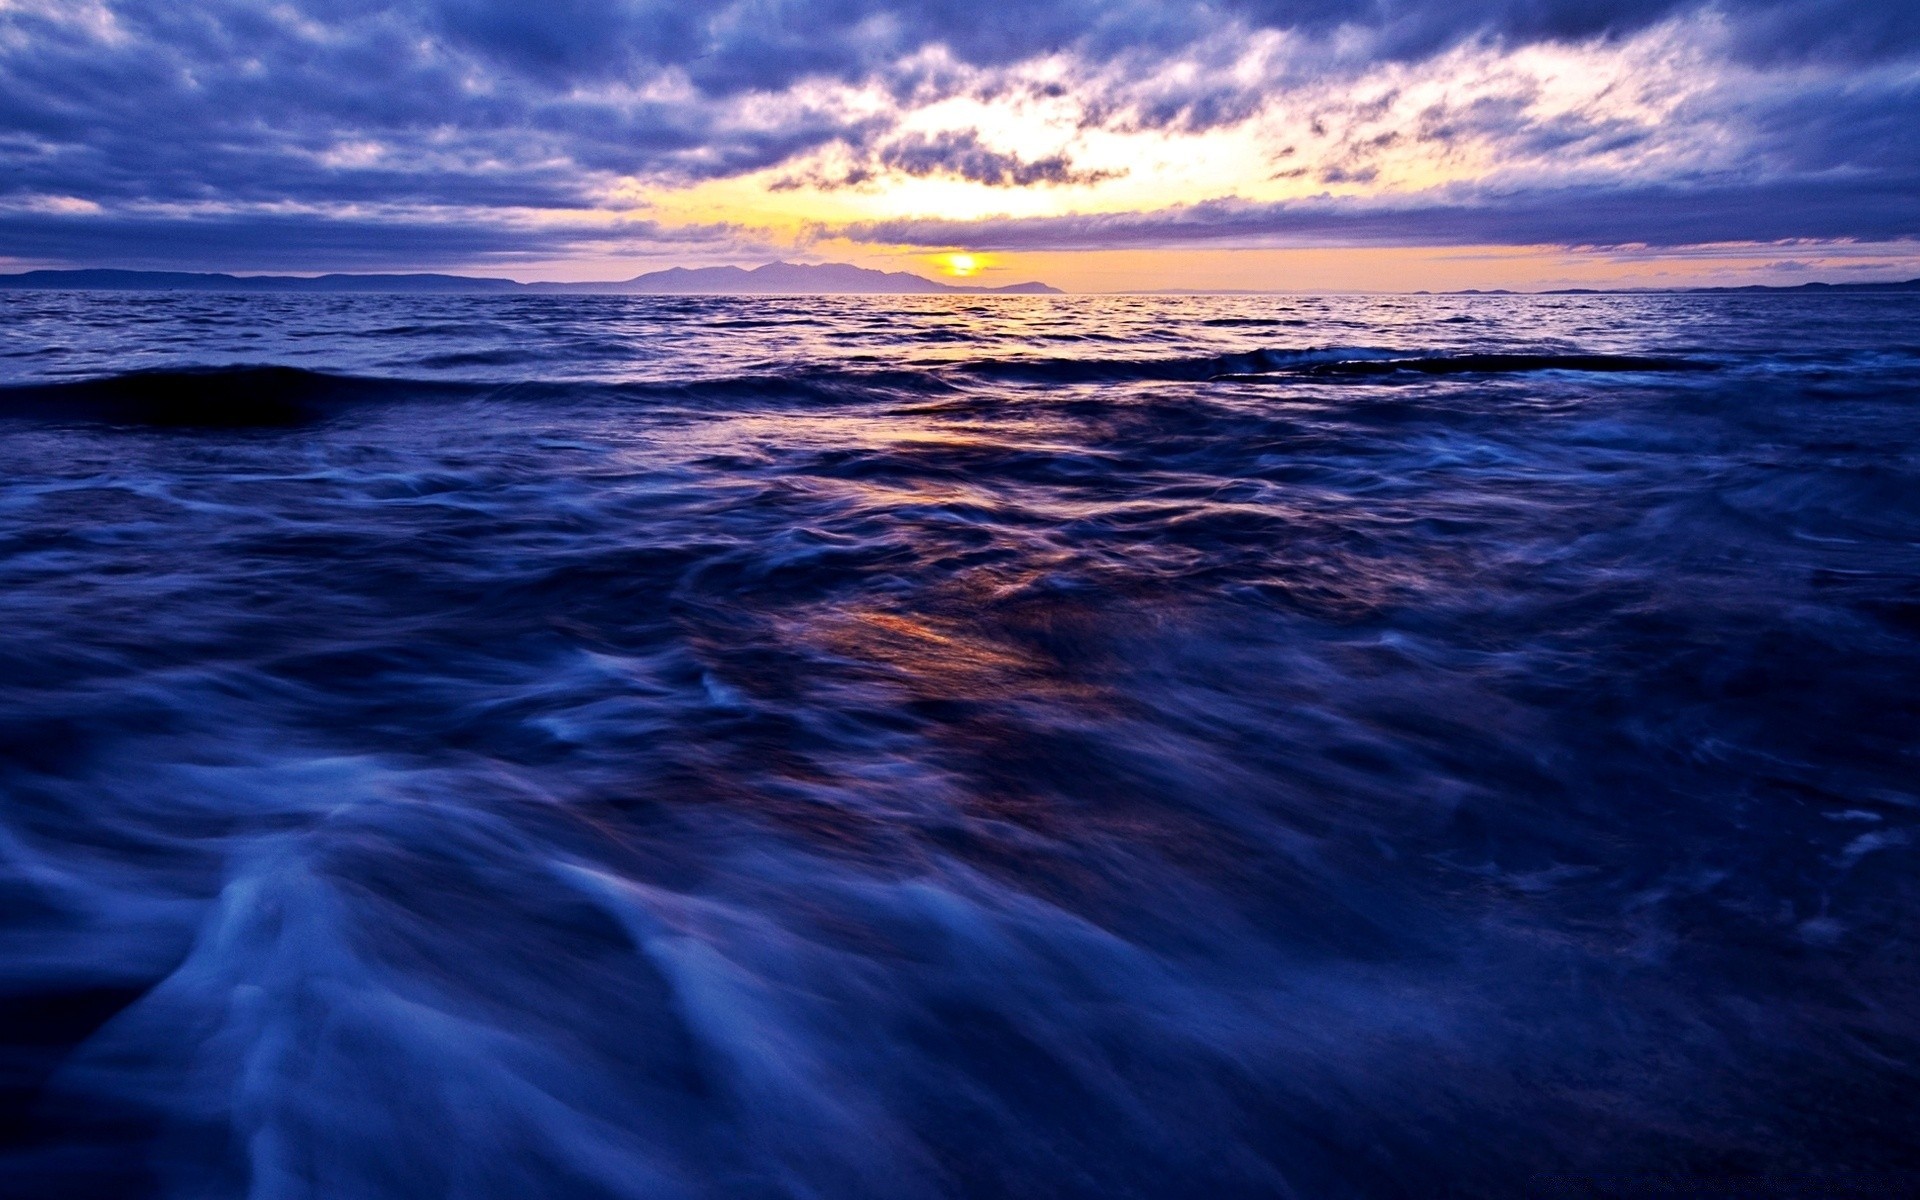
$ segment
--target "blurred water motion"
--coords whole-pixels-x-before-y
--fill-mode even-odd
[[[1920,300],[1893,296],[695,299],[19,294],[0,323],[0,945],[0,1190],[15,1196],[708,1197],[1526,1195],[1543,1172],[1884,1181],[1916,1170],[1915,741],[1920,652]]]

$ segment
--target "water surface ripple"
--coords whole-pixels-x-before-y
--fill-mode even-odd
[[[0,316],[0,1190],[17,1196],[340,1197],[1324,1197],[1529,1195],[1560,1173],[1855,1183],[1917,1172],[1920,652],[1920,299],[1895,296],[781,299],[16,294]]]

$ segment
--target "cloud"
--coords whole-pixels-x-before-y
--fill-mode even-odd
[[[187,215],[150,212],[101,216],[57,215],[22,208],[0,211],[0,244],[14,261],[108,264],[129,268],[270,271],[386,271],[475,267],[506,270],[521,264],[577,258],[633,257],[638,250],[706,254],[745,248],[771,254],[775,248],[755,244],[751,231],[724,225],[666,228],[650,222],[509,222],[486,210],[452,214],[431,211],[354,215],[320,212],[203,212]]]
[[[1249,181],[1296,180],[1344,191],[1419,192],[1421,172],[1472,179],[1481,198],[1457,204],[1389,196],[1374,202],[1237,203],[1231,182],[1184,206],[1138,200],[1131,215],[1028,217],[979,242],[1112,236],[1261,237],[1383,228],[1368,214],[1405,213],[1410,229],[1440,229],[1511,208],[1513,233],[1582,226],[1493,196],[1547,195],[1576,182],[1594,195],[1660,195],[1675,224],[1635,240],[1734,225],[1865,231],[1889,224],[1881,197],[1912,186],[1904,164],[1920,160],[1920,6],[1868,0],[1006,0],[991,11],[955,0],[418,0],[5,0],[0,3],[0,204],[15,257],[130,254],[129,232],[172,229],[228,266],[283,261],[288,247],[381,259],[404,228],[424,261],[563,249],[587,215],[701,183],[781,170],[802,187],[945,179],[1003,192],[1146,183],[1128,156],[1088,157],[1081,136],[1182,139],[1304,113],[1299,153],[1241,164]],[[1567,46],[1602,55],[1638,40],[1669,47],[1662,105],[1626,106],[1627,87],[1583,107],[1559,104],[1515,64],[1511,87],[1463,97],[1435,84],[1416,108],[1404,83],[1465,56],[1508,65]],[[1055,100],[1075,125],[1041,151],[969,116],[939,126],[914,116],[958,104],[1004,106]],[[672,243],[671,229],[629,222],[629,239]],[[1624,235],[1634,213],[1586,222],[1607,236]],[[862,228],[932,229],[929,223],[873,221]],[[1700,206],[1733,205],[1710,220]]]
[[[1864,186],[1853,182],[1798,181],[1746,186],[1588,186],[1497,192],[1462,187],[1384,199],[1326,196],[1272,203],[1219,200],[1152,211],[959,221],[920,219],[862,222],[820,229],[820,234],[875,244],[924,247],[964,246],[985,251],[1075,250],[1205,245],[1495,245],[1593,247],[1705,245],[1713,243],[1812,240],[1894,241],[1920,238],[1920,173]]]
[[[997,151],[983,145],[976,130],[950,130],[934,134],[914,133],[899,138],[880,147],[876,158],[882,167],[915,177],[945,174],[994,187],[1019,187],[1094,183],[1119,176],[1119,172],[1075,169],[1066,154],[1054,154],[1028,161],[1015,154]]]

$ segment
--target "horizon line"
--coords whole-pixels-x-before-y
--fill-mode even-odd
[[[779,258],[751,267],[733,263],[696,267],[677,265],[648,271],[623,279],[573,281],[534,279],[425,270],[357,271],[285,271],[199,270],[113,267],[39,267],[0,273],[0,287],[20,290],[171,291],[210,290],[160,285],[144,288],[34,286],[15,283],[31,276],[107,273],[137,276],[184,276],[218,279],[317,282],[323,280],[452,280],[517,288],[566,288],[584,294],[676,296],[779,297],[853,295],[953,295],[981,298],[1029,299],[1049,295],[1098,296],[1420,296],[1680,295],[1685,294],[1788,292],[1811,290],[1865,291],[1920,288],[1920,276],[1772,284],[1527,288],[1387,289],[1341,288],[1272,289],[1181,287],[1069,291],[1035,279],[1000,285],[947,282],[904,270],[889,271],[840,262],[798,263]],[[730,269],[750,273],[773,265],[808,269],[839,267],[879,276],[906,276],[949,291],[930,293],[870,291],[702,291],[594,293],[585,289],[620,287],[659,274]],[[349,294],[426,294],[375,288],[341,290]],[[1052,292],[1021,292],[1013,289],[1047,287]]]

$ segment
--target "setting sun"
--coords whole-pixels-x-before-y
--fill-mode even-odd
[[[977,273],[983,265],[979,256],[966,253],[951,253],[942,257],[941,262],[946,273],[958,277],[966,277]]]

